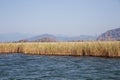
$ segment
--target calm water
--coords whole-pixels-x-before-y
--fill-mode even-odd
[[[6,55],[0,54],[0,80],[120,80],[120,58],[107,58],[89,57],[80,57],[62,56],[46,56],[32,55],[14,54],[8,54]]]

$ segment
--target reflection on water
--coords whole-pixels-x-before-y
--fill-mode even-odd
[[[80,57],[62,56],[48,56],[32,55],[14,54],[0,54],[0,80],[120,80],[120,58],[107,58],[89,57]]]

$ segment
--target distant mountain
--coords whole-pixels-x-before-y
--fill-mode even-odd
[[[96,36],[92,36],[84,35],[73,37],[64,36],[56,35],[47,34],[43,34],[41,35],[40,35],[26,39],[24,40],[29,41],[41,41],[45,40],[52,41],[73,41],[86,40],[96,40],[97,37]]]
[[[39,40],[45,38],[57,39],[56,38],[56,36],[49,34],[44,34],[40,35],[26,39],[26,40],[30,41],[34,41]]]
[[[90,40],[96,40],[96,36],[83,35],[79,35],[81,36],[74,36],[70,37],[66,36],[56,36],[57,39],[61,41],[80,41],[85,40],[83,41]]]
[[[23,40],[24,41],[34,41],[47,42],[53,42],[57,41],[56,38],[56,36],[49,34],[42,34],[44,35],[40,35],[33,37]]]
[[[17,33],[0,33],[0,42],[5,42],[18,41],[18,40],[30,37],[32,35],[27,34]]]
[[[120,40],[120,28],[116,28],[116,29],[109,30],[102,34],[96,39],[98,40],[103,40],[101,41],[106,40]]]

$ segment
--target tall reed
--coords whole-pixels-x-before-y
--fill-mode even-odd
[[[18,53],[31,54],[46,55],[58,55],[73,56],[95,56],[110,57],[120,57],[120,42],[118,41],[112,41],[106,42],[108,41],[105,41],[101,42],[51,42],[53,43],[48,42],[44,43],[38,42],[18,43],[0,43],[0,51],[1,55],[3,53]]]

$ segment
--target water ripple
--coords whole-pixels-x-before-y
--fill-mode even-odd
[[[120,80],[120,59],[118,58],[108,58],[90,57],[80,57],[62,56],[48,56],[32,55],[14,54],[0,54],[0,80]]]

